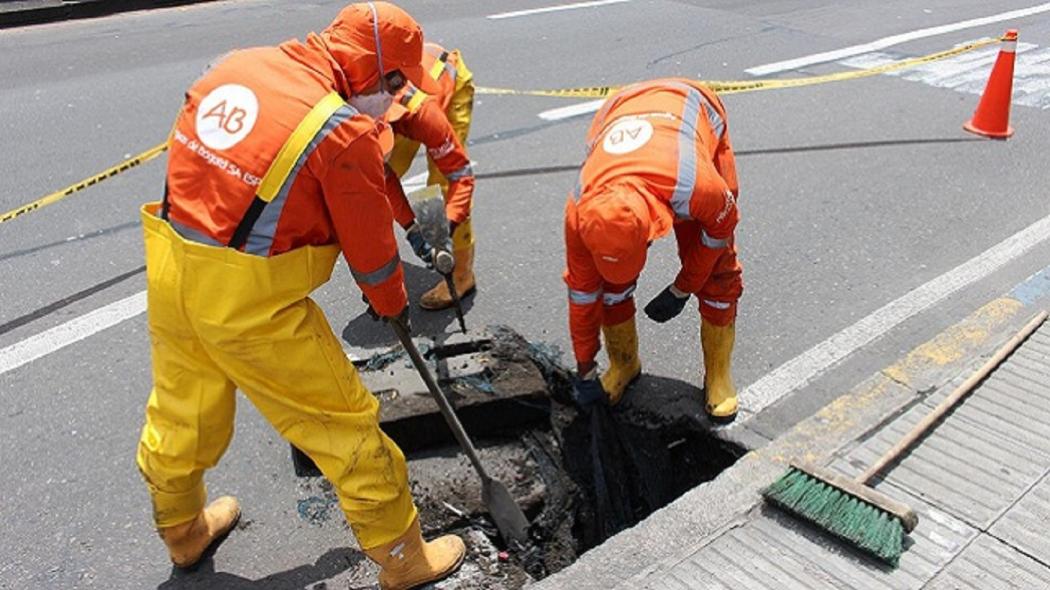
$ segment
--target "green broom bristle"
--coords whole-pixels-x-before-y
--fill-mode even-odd
[[[793,467],[761,493],[767,500],[791,513],[812,523],[872,554],[897,568],[903,549],[904,528],[899,518],[863,500]]]

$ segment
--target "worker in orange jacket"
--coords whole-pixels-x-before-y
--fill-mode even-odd
[[[365,553],[380,566],[379,582],[383,589],[404,589],[444,577],[459,567],[465,552],[462,540],[452,535],[425,543],[410,492],[403,452],[379,429],[377,399],[364,387],[322,312],[308,295],[328,280],[340,251],[375,313],[407,326],[407,298],[384,182],[384,154],[393,145],[392,135],[380,120],[398,90],[409,82],[427,90],[433,86],[421,66],[423,39],[419,25],[403,10],[383,1],[348,5],[321,34],[275,46],[236,51],[225,56],[190,87],[172,134],[164,200],[143,206],[153,378],[137,460],[152,498],[155,523],[175,566],[190,566],[235,524],[241,511],[235,498],[223,497],[206,506],[203,471],[216,465],[233,435],[235,389],[240,389],[281,435],[307,454],[333,484],[345,516]]]
[[[476,287],[474,271],[474,239],[471,216],[475,179],[470,159],[465,148],[471,123],[474,92],[473,75],[466,65],[458,50],[449,51],[435,43],[425,43],[423,67],[437,84],[437,92],[429,93],[409,85],[397,97],[386,116],[395,133],[395,145],[388,161],[387,176],[388,194],[395,218],[406,231],[406,235],[416,254],[426,262],[430,262],[431,246],[425,242],[399,180],[408,170],[421,144],[426,148],[429,171],[428,184],[439,184],[443,189],[452,240],[451,250],[456,264],[452,272],[453,282],[460,298],[474,291]],[[421,296],[420,307],[429,310],[443,310],[454,304],[446,282],[442,280]]]
[[[679,315],[692,293],[699,299],[707,415],[716,422],[733,421],[739,405],[730,370],[737,302],[742,292],[741,267],[737,259],[733,234],[739,218],[737,206],[738,185],[724,107],[715,93],[697,82],[681,79],[662,79],[628,86],[609,97],[594,119],[587,136],[588,155],[565,209],[565,230],[570,330],[578,369],[575,394],[582,402],[592,402],[607,396],[610,403],[617,404],[627,387],[641,372],[633,293],[646,259],[649,244],[675,230],[681,267],[676,279],[645,307],[646,314],[659,323]],[[599,330],[604,337],[610,367],[598,378],[595,359],[600,347]]]

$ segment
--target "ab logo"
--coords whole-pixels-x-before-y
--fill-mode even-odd
[[[653,126],[645,119],[630,119],[619,122],[612,126],[606,134],[603,143],[603,148],[607,153],[617,155],[629,153],[642,147],[650,140],[653,134]]]
[[[196,119],[196,133],[201,142],[210,149],[221,150],[228,149],[243,140],[252,130],[257,118],[259,107],[257,98],[253,92],[246,87],[235,84],[228,84],[216,88],[203,99],[198,107]]]

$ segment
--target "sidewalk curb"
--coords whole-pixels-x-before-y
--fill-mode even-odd
[[[760,492],[786,470],[790,460],[798,458],[817,463],[825,462],[835,453],[867,437],[901,413],[918,404],[981,364],[1035,312],[1035,303],[1050,293],[1050,266],[1018,285],[1008,294],[995,299],[872,376],[762,448],[752,450],[714,480],[693,489],[634,527],[622,532],[582,556],[574,565],[531,586],[539,590],[573,589],[644,588],[647,577],[670,568],[729,529],[742,525],[761,502]]]
[[[76,1],[65,1],[60,5],[48,5],[8,11],[0,11],[0,29],[11,28],[50,23],[68,20],[102,17],[125,12],[176,7],[185,5],[211,2],[215,0],[80,0]]]

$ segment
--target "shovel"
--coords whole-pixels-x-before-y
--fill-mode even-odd
[[[529,522],[503,483],[489,476],[479,458],[476,450],[446,397],[434,380],[412,340],[405,325],[397,319],[391,319],[390,324],[437,404],[442,414],[464,452],[480,476],[482,483],[482,498],[503,539],[513,546],[513,542],[517,542],[521,548],[527,545]]]

